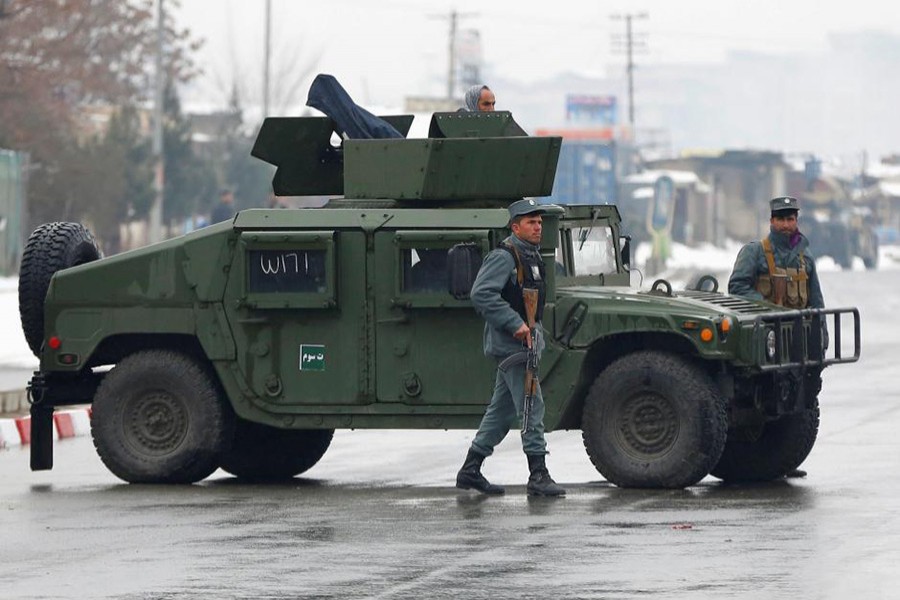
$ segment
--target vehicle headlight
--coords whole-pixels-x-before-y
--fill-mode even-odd
[[[766,337],[766,353],[768,358],[772,360],[775,356],[776,350],[776,336],[774,330],[770,330]]]

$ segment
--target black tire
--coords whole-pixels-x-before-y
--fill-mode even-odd
[[[234,416],[230,406],[225,405],[219,387],[210,372],[189,356],[174,351],[148,350],[135,353],[123,359],[105,376],[94,398],[91,423],[94,445],[101,459],[113,474],[130,483],[191,483],[204,479],[217,468],[222,452],[232,440],[234,433]]]
[[[711,378],[697,366],[678,356],[659,351],[641,351],[618,359],[601,372],[590,389],[585,405],[582,422],[584,445],[593,464],[607,480],[621,487],[646,488],[683,488],[699,482],[718,461],[725,443],[727,427],[726,403]]]
[[[799,413],[782,417],[777,420],[768,422],[752,433],[743,431],[731,436],[717,465],[712,470],[710,474],[727,482],[762,482],[777,479],[800,466],[810,453],[816,441],[819,422],[819,410],[817,398],[813,398],[813,406]]]
[[[335,430],[286,430],[238,419],[232,448],[223,454],[220,464],[222,469],[241,479],[252,481],[276,481],[289,479],[308,470],[320,460],[330,445]]]
[[[79,223],[54,222],[39,226],[29,237],[24,248],[20,269],[18,290],[20,315],[22,327],[27,343],[34,354],[39,357],[44,336],[44,303],[51,278],[57,271],[96,260],[103,255],[90,232]]]
[[[874,257],[863,257],[864,266],[868,270],[877,270],[878,266],[878,256]]]
[[[832,229],[831,234],[833,237],[829,242],[832,247],[832,256],[836,263],[841,266],[843,270],[849,270],[852,268],[853,254],[850,237],[850,233],[845,226],[832,223]]]
[[[877,270],[879,259],[879,242],[877,237],[872,231],[869,238],[869,246],[867,255],[863,256],[864,267],[868,270]]]

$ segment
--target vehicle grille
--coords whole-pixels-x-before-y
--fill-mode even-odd
[[[771,312],[772,308],[734,296],[729,296],[714,292],[687,290],[685,291],[679,291],[676,296],[694,299],[719,306],[742,313],[749,314],[757,314]]]

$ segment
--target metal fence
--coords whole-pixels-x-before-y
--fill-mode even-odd
[[[28,154],[0,149],[0,274],[6,276],[17,273],[24,243],[26,178]]]

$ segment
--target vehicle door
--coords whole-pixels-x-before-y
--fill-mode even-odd
[[[283,405],[364,404],[373,401],[369,364],[370,347],[367,331],[366,264],[366,238],[362,230],[324,230],[320,231],[246,231],[241,234],[225,297],[225,310],[233,332],[238,352],[237,367],[253,394],[271,405],[272,411]]]
[[[470,405],[478,409],[463,412],[477,412],[489,400],[493,387],[495,364],[483,354],[483,321],[476,313],[469,299],[456,299],[448,293],[447,252],[456,243],[475,244],[484,257],[490,249],[489,232],[482,230],[383,230],[375,233],[375,332],[377,397],[380,402],[395,402],[414,405]]]

